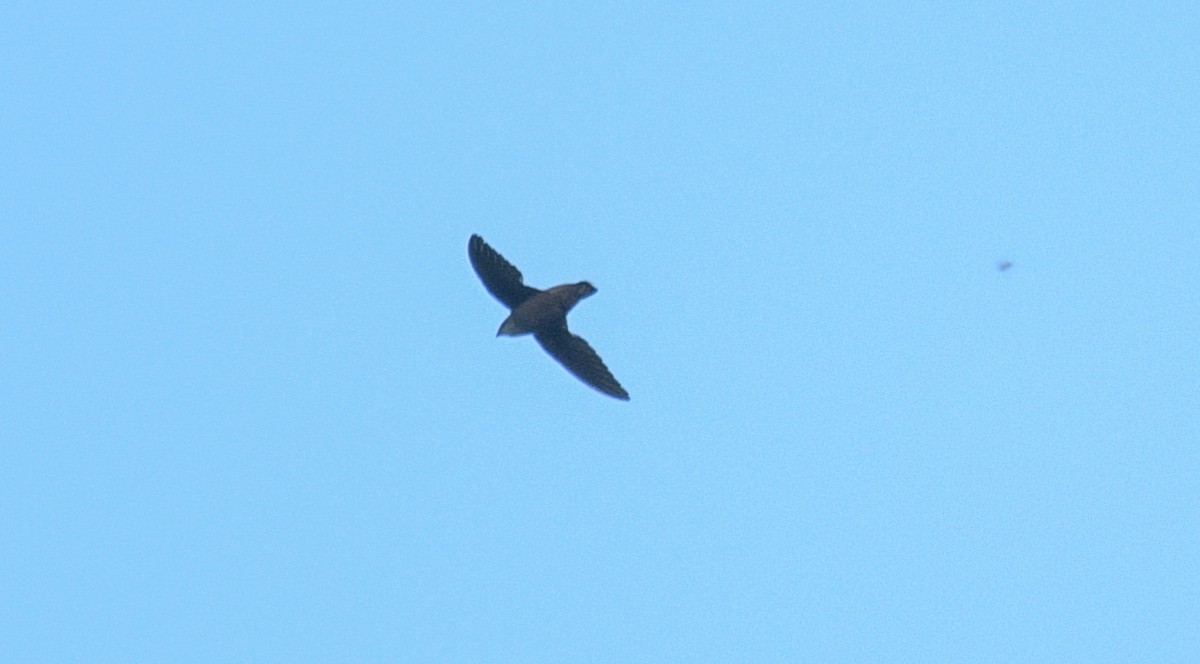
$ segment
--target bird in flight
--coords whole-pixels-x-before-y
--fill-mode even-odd
[[[532,333],[541,347],[570,372],[585,383],[608,396],[629,401],[629,396],[605,365],[599,356],[584,339],[570,332],[567,326],[566,315],[580,300],[597,292],[596,288],[587,282],[560,285],[546,290],[540,290],[524,284],[521,272],[490,246],[478,235],[472,235],[468,244],[468,255],[473,268],[487,290],[511,311],[498,330],[497,336],[517,336]]]

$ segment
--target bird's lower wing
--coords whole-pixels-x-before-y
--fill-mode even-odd
[[[597,354],[584,339],[571,333],[565,327],[557,330],[538,332],[535,337],[540,345],[565,368],[581,380],[604,394],[623,400],[629,400],[629,395],[621,386]]]

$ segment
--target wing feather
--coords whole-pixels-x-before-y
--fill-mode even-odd
[[[511,309],[515,309],[520,304],[540,291],[524,284],[521,272],[490,246],[479,235],[471,235],[468,246],[469,258],[473,268],[487,290],[498,300]]]
[[[566,327],[536,332],[535,337],[539,344],[566,369],[588,385],[605,394],[621,400],[629,400],[629,395],[612,374],[598,355],[584,339],[569,332]]]

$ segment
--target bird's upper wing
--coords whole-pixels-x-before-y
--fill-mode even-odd
[[[520,271],[491,247],[479,235],[472,235],[467,246],[471,264],[488,291],[497,299],[511,309],[515,309],[522,302],[541,291],[523,284],[523,277]]]
[[[629,395],[621,386],[597,354],[584,339],[569,332],[565,326],[535,332],[535,338],[544,349],[569,371],[584,382],[603,393],[621,400],[629,400]]]

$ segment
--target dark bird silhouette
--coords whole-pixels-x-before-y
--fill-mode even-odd
[[[595,293],[597,289],[587,282],[560,285],[543,291],[524,284],[522,273],[477,235],[472,235],[467,246],[471,264],[488,291],[511,311],[498,330],[497,335],[516,336],[532,333],[542,348],[579,379],[604,394],[623,400],[629,400],[629,396],[588,343],[568,330],[566,315],[580,300]]]

